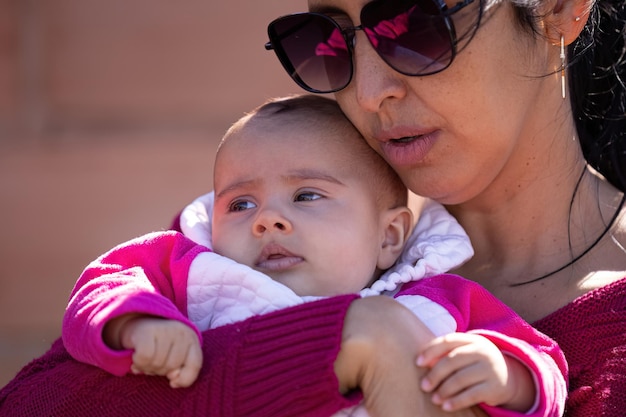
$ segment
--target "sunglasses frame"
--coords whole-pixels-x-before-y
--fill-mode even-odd
[[[288,74],[300,87],[309,92],[321,94],[332,93],[339,91],[347,87],[352,80],[354,73],[354,63],[353,59],[354,49],[354,40],[356,31],[367,29],[362,25],[347,27],[341,27],[335,20],[323,13],[311,12],[301,12],[278,17],[268,24],[268,35],[270,40],[264,45],[266,50],[273,50],[281,64]],[[345,85],[332,89],[326,90],[319,90],[311,87],[305,83],[295,70],[295,68],[284,49],[281,45],[281,41],[285,36],[278,40],[273,38],[272,31],[273,26],[280,21],[301,16],[314,16],[322,18],[334,26],[341,34],[345,41],[350,58],[349,65],[350,74]],[[438,73],[448,68],[454,60],[457,54],[458,40],[454,23],[451,18],[457,12],[476,1],[477,0],[461,0],[449,8],[443,0],[431,0],[439,9],[440,15],[443,20],[447,30],[450,43],[450,58],[446,65],[434,71],[430,72],[415,74],[399,70],[389,63],[385,57],[372,45],[372,46],[381,59],[391,68],[398,73],[409,76],[426,76]],[[480,15],[476,24],[476,28],[478,27],[480,20]],[[366,36],[370,44],[372,44],[368,36]]]

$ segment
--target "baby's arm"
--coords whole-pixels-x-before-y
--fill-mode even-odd
[[[139,314],[177,321],[196,333],[196,339],[201,340],[200,332],[187,317],[187,276],[191,262],[201,253],[209,250],[195,244],[181,234],[172,232],[150,234],[118,246],[91,263],[85,270],[77,282],[63,319],[63,341],[68,351],[75,359],[101,368],[115,375],[121,376],[131,372],[133,350],[128,349],[120,350],[114,349],[103,340],[103,329],[114,319],[132,314]]]
[[[532,327],[508,307],[479,285],[455,275],[443,274],[406,284],[396,296],[400,299],[404,297],[411,298],[418,296],[424,297],[444,308],[454,319],[456,326],[454,332],[473,334],[486,340],[469,338],[473,341],[480,340],[480,346],[489,341],[489,348],[498,350],[500,368],[523,376],[524,370],[530,377],[531,385],[520,386],[519,390],[525,390],[533,399],[527,409],[517,412],[517,398],[514,406],[508,403],[495,407],[485,402],[480,402],[480,407],[492,416],[528,415],[533,417],[562,415],[567,394],[567,364],[564,356],[557,343]],[[456,357],[459,351],[477,348],[468,346],[447,345],[429,357],[440,357],[449,351]],[[441,382],[446,378],[439,374],[431,380],[427,379],[426,385],[432,390],[436,389],[435,379]],[[506,377],[516,383],[520,382],[511,376]],[[456,335],[448,338],[463,338],[466,336]],[[464,383],[466,386],[473,385],[472,381]],[[450,390],[446,390],[446,395],[451,396]],[[456,368],[464,367],[457,362]],[[423,358],[424,363],[432,362]]]
[[[435,404],[441,405],[445,411],[454,411],[482,403],[524,413],[533,407],[535,400],[535,386],[533,378],[527,367],[513,357],[503,354],[496,345],[481,335],[470,333],[454,333],[434,339],[422,352],[418,359],[418,365],[428,367],[429,371],[422,381],[422,389],[433,394],[432,399]]]
[[[136,374],[157,375],[165,376],[169,379],[171,388],[187,387],[193,384],[197,378],[202,365],[202,354],[200,342],[194,330],[179,321],[136,314],[127,314],[111,320],[105,325],[103,332],[104,342],[113,349],[119,350],[128,349],[133,350],[131,371]]]

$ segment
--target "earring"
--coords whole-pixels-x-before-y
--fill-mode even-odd
[[[575,21],[575,22],[579,22],[581,20],[580,16],[576,16]]]
[[[565,48],[563,35],[561,35],[560,40],[560,47],[561,69],[561,86],[562,98],[565,99],[565,61],[566,56],[565,53]]]

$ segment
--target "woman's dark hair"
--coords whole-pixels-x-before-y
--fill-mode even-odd
[[[626,192],[626,25],[626,2],[622,0],[596,0],[592,7],[589,19],[581,35],[568,49],[570,99],[582,149],[588,163],[600,172],[614,185]]]
[[[611,183],[622,191],[626,191],[626,10],[626,0],[595,0],[591,7],[589,19],[577,40],[568,46],[568,69],[569,95],[582,150],[587,162],[606,177]],[[518,21],[523,28],[539,33],[536,23],[539,19],[537,12],[543,0],[511,0],[514,5]]]

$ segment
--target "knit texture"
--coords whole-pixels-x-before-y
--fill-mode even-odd
[[[73,360],[64,348],[61,340],[57,340],[46,354],[30,363],[6,386],[0,391],[0,415],[4,417],[52,417],[117,416],[121,417],[188,416],[218,416],[222,417],[249,416],[269,417],[308,416],[328,416],[341,409],[357,404],[360,399],[359,394],[349,398],[340,395],[333,365],[339,349],[344,319],[347,309],[356,296],[348,295],[302,304],[292,308],[291,314],[272,313],[208,331],[203,333],[203,350],[205,359],[200,377],[193,386],[183,389],[171,389],[165,377],[127,376],[117,377],[95,367]]]
[[[588,293],[534,324],[536,328],[556,340],[565,354],[569,364],[570,392],[566,405],[565,417],[622,417],[626,415],[626,278],[610,285]]]

